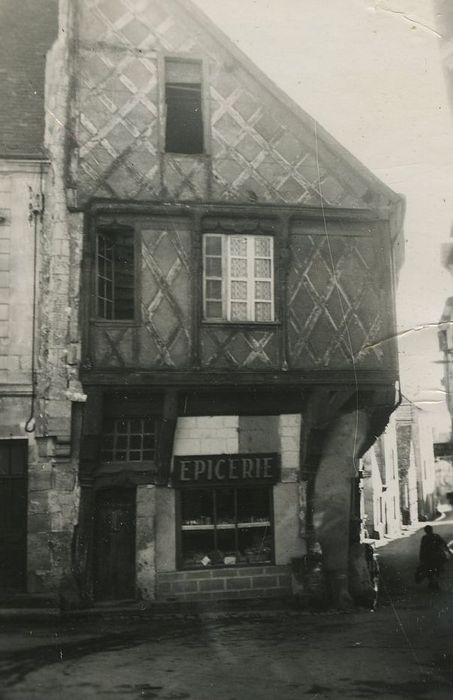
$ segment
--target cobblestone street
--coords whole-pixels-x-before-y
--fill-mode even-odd
[[[212,700],[246,700],[260,697],[266,700],[372,698],[430,700],[448,700],[453,692],[453,656],[451,649],[453,566],[449,563],[443,577],[442,591],[431,593],[423,585],[416,587],[412,580],[421,530],[386,545],[379,550],[383,573],[383,599],[377,612],[362,611],[350,614],[331,612],[312,614],[286,610],[266,610],[228,616],[208,613],[182,619],[136,619],[122,615],[108,619],[97,618],[40,625],[3,623],[1,638],[2,700],[27,700],[44,696],[51,700],[101,697]],[[447,541],[453,538],[452,521],[447,519],[434,527]]]

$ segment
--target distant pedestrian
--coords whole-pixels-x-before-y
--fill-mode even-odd
[[[429,582],[429,588],[437,590],[439,587],[439,577],[442,569],[449,557],[451,552],[447,544],[439,534],[435,534],[431,525],[427,525],[424,528],[425,535],[421,539],[419,558],[420,563],[416,573],[416,581],[419,582],[427,578]]]

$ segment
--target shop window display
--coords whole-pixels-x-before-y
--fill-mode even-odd
[[[273,563],[273,535],[271,502],[272,491],[269,487],[248,488],[218,487],[220,488],[181,489],[181,513],[180,562],[182,568],[201,568]]]

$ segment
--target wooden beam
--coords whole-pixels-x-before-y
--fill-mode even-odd
[[[165,392],[164,399],[162,417],[158,433],[157,440],[155,460],[157,471],[157,483],[161,485],[168,485],[170,477],[172,456],[175,432],[178,414],[178,390],[170,389]]]
[[[100,214],[104,212],[128,215],[182,215],[186,216],[192,212],[197,212],[202,216],[209,215],[232,216],[236,214],[242,217],[247,216],[277,217],[290,214],[299,219],[353,221],[377,221],[382,219],[382,213],[372,209],[351,209],[327,206],[323,208],[310,206],[307,207],[281,204],[277,205],[261,203],[252,205],[220,202],[215,203],[179,203],[162,201],[152,202],[147,202],[131,200],[124,200],[120,202],[101,198],[93,198],[83,207],[75,210],[81,210],[91,214]]]
[[[361,390],[367,385],[389,387],[393,387],[398,377],[397,368],[386,370],[322,370],[309,369],[305,370],[274,371],[222,370],[217,371],[207,370],[190,371],[174,370],[142,370],[128,369],[94,370],[82,367],[81,372],[82,383],[87,387],[96,385],[114,387],[135,386],[144,387],[205,387],[228,386],[232,388],[236,386],[272,387],[285,386],[309,386],[326,385],[331,387],[347,385],[356,387]]]

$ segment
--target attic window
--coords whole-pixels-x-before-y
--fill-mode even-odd
[[[165,63],[166,132],[165,139],[165,152],[185,154],[198,154],[204,152],[203,135],[201,63],[193,61],[181,61],[168,58]]]
[[[99,228],[97,234],[97,318],[112,320],[133,320],[135,313],[135,275],[134,252],[134,231],[130,227],[113,224],[112,226]]]

